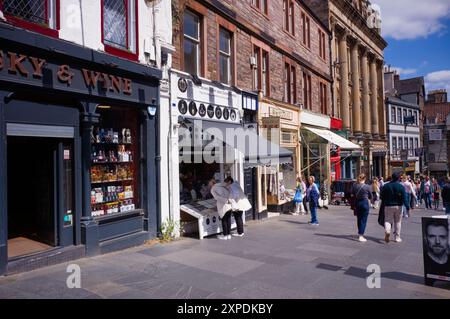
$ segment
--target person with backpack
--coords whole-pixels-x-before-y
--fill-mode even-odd
[[[307,191],[308,197],[309,206],[311,214],[311,221],[308,223],[311,225],[318,226],[319,224],[317,216],[317,209],[319,205],[319,196],[320,196],[318,188],[316,184],[315,183],[315,177],[310,175],[309,180],[309,186]]]
[[[426,208],[428,209],[432,209],[432,203],[431,199],[433,191],[433,186],[430,180],[429,176],[425,176],[425,180],[422,182],[420,190],[424,200]]]
[[[353,185],[352,190],[352,194],[354,205],[354,212],[357,218],[358,236],[358,240],[361,242],[367,242],[367,240],[364,236],[370,209],[369,203],[372,198],[372,191],[371,186],[366,184],[366,178],[365,174],[360,174],[358,178],[358,182]]]
[[[384,186],[381,192],[381,199],[383,203],[384,207],[385,229],[385,239],[386,243],[390,242],[391,231],[393,227],[394,240],[397,242],[402,242],[401,236],[402,210],[403,205],[408,211],[410,203],[407,199],[405,188],[400,183],[401,174],[395,171],[392,175],[392,181],[384,185]]]

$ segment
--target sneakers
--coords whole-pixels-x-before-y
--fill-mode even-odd
[[[314,222],[312,222],[307,223],[314,226],[319,226],[319,223],[317,222],[312,223]]]
[[[385,233],[385,242],[388,243],[390,242],[390,233]]]
[[[218,239],[222,240],[226,240],[231,239],[231,237],[230,235],[226,236],[222,235],[218,235],[217,238]],[[229,236],[230,238],[228,238]]]
[[[244,237],[244,233],[240,234],[236,233],[233,233],[232,236],[237,237]]]
[[[367,239],[363,236],[360,235],[358,240],[360,241],[358,242],[367,242]]]
[[[402,239],[401,238],[397,236],[395,239],[395,242],[400,243],[402,242]]]

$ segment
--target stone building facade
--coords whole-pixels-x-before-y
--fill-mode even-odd
[[[383,72],[384,58],[383,50],[388,45],[381,35],[381,21],[379,12],[373,9],[370,1],[364,0],[360,1],[336,0],[325,1],[321,0],[304,0],[308,5],[313,8],[332,32],[331,49],[333,76],[334,81],[333,90],[334,107],[332,111],[333,116],[342,119],[343,125],[342,129],[352,141],[362,146],[364,150],[362,154],[340,154],[344,158],[343,177],[354,178],[356,173],[363,172],[370,176],[385,176],[387,172],[387,156],[386,121],[384,107]]]

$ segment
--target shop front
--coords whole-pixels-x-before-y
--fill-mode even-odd
[[[221,231],[221,226],[219,216],[216,210],[216,203],[211,194],[211,187],[216,183],[223,182],[226,177],[231,176],[245,190],[245,175],[246,169],[264,165],[263,154],[259,152],[259,146],[267,142],[258,135],[255,125],[244,124],[244,111],[242,105],[248,100],[243,97],[243,93],[238,89],[219,85],[204,79],[194,79],[189,75],[181,72],[173,71],[171,75],[172,109],[172,123],[176,124],[173,133],[178,136],[178,141],[171,146],[179,152],[172,154],[174,167],[172,177],[180,182],[173,185],[179,196],[174,200],[178,205],[179,216],[174,216],[174,220],[181,220],[185,233],[198,233],[199,238],[217,234]],[[248,212],[244,215],[253,218],[254,212]],[[254,96],[250,104],[257,102]],[[235,227],[234,218],[231,227]]]
[[[157,214],[155,169],[156,131],[155,118],[148,113],[148,107],[158,108],[160,71],[54,39],[17,29],[1,29],[0,34],[0,121],[1,138],[0,146],[0,274],[17,272],[88,255],[93,255],[142,243],[157,233]],[[149,77],[142,76],[145,71]]]
[[[301,120],[302,170],[301,174],[305,177],[313,176],[320,192],[320,196],[319,205],[326,206],[330,201],[330,187],[332,182],[336,177],[337,156],[342,157],[342,152],[351,152],[359,150],[360,147],[341,136],[335,133],[330,130],[331,122],[328,116],[312,113],[302,109],[301,116]],[[340,162],[337,169],[340,170]],[[333,156],[334,161],[330,161]],[[332,173],[333,165],[334,167],[333,174]]]
[[[276,212],[287,213],[292,212],[292,200],[295,194],[297,182],[296,181],[300,171],[300,148],[298,140],[300,123],[299,118],[299,109],[291,105],[269,100],[263,100],[260,104],[259,117],[260,133],[273,143],[281,147],[280,160],[272,165],[261,166],[258,170],[258,209],[260,213],[265,215],[269,212]],[[290,154],[291,158],[282,154]]]

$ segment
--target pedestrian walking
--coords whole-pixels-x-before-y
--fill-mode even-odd
[[[308,201],[309,195],[309,181],[307,185],[306,183],[306,179],[304,175],[302,176],[301,177],[301,186],[303,194],[305,194],[303,202],[303,206],[305,210],[305,214],[308,215],[309,211],[308,207],[309,205]]]
[[[230,190],[229,186],[233,183],[233,179],[231,177],[227,177],[222,183],[218,183],[212,186],[211,191],[212,195],[216,201],[217,209],[218,214],[222,224],[222,235],[217,236],[218,239],[225,240],[231,239],[231,233],[230,235],[231,227],[231,223],[232,207],[230,199]]]
[[[369,214],[369,202],[372,198],[373,194],[372,190],[370,186],[366,184],[366,178],[365,174],[360,174],[358,178],[358,182],[353,185],[352,190],[352,195],[354,199],[355,207],[354,205],[355,210],[354,212],[357,218],[358,236],[358,240],[361,242],[366,242],[367,240],[364,236],[368,218]]]
[[[437,210],[439,206],[440,200],[440,187],[436,179],[434,178],[432,179],[433,195],[433,205],[435,210]]]
[[[445,209],[445,213],[448,215],[450,215],[450,177],[447,177],[446,183],[442,189],[442,197],[443,205]]]
[[[423,199],[425,203],[426,208],[428,209],[432,209],[432,204],[431,199],[433,191],[433,187],[431,182],[429,176],[425,176],[425,178],[422,183],[421,186],[420,190],[422,195],[423,195]]]
[[[409,217],[410,209],[411,208],[412,208],[411,204],[412,198],[416,198],[414,197],[416,196],[414,191],[413,186],[409,180],[406,176],[404,176],[402,177],[402,181],[401,183],[405,190],[406,196],[406,200],[409,204],[408,207],[404,206],[402,208],[402,213],[403,217],[407,218]]]
[[[309,186],[307,191],[308,195],[307,194],[308,198],[309,206],[311,213],[311,221],[308,223],[312,225],[318,226],[319,224],[317,216],[317,209],[319,205],[319,195],[320,197],[319,191],[317,185],[313,182],[315,182],[315,177],[310,175],[309,180]]]
[[[375,209],[378,209],[379,202],[380,196],[380,188],[378,179],[375,178],[372,183],[371,187],[372,197],[371,203],[371,207]]]
[[[232,213],[235,219],[237,227],[237,233],[233,233],[232,236],[240,237],[244,237],[244,231],[243,216],[244,212],[249,210],[252,208],[251,204],[240,185],[237,181],[233,181],[231,185],[229,186],[230,190],[230,198],[232,209]]]
[[[421,206],[422,202],[422,195],[420,189],[421,183],[419,179],[418,178],[415,182],[416,201],[416,207],[419,207],[419,203]]]
[[[405,189],[400,183],[400,179],[401,175],[396,172],[392,174],[392,180],[388,183],[384,185],[381,194],[381,199],[383,203],[384,207],[385,219],[385,240],[387,244],[390,240],[391,232],[392,228],[395,242],[402,242],[401,236],[402,210],[403,205],[409,209],[409,202],[407,201]]]

